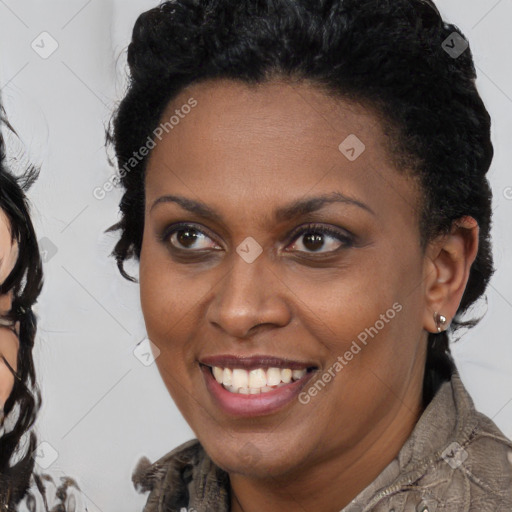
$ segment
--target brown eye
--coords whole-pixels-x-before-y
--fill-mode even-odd
[[[193,229],[183,229],[175,232],[177,242],[182,246],[189,248],[193,246],[197,241],[199,237],[197,231]]]
[[[292,250],[309,253],[318,253],[323,254],[336,251],[341,248],[345,248],[353,245],[353,239],[347,233],[324,226],[311,225],[300,229],[293,237],[294,242],[292,246]],[[322,251],[323,248],[327,250]]]
[[[208,235],[198,228],[192,225],[184,224],[181,224],[172,226],[166,230],[162,237],[162,240],[170,245],[172,249],[193,252],[208,249],[218,249],[218,246]]]
[[[317,251],[322,248],[325,242],[323,234],[312,233],[304,236],[304,240],[303,245],[309,250],[313,251]]]

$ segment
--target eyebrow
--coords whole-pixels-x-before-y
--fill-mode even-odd
[[[300,199],[278,208],[274,212],[274,219],[277,223],[286,221],[315,212],[330,204],[337,203],[345,204],[355,206],[368,212],[375,216],[375,212],[366,204],[354,198],[349,197],[338,192],[333,192],[328,194]],[[150,209],[151,212],[158,204],[171,202],[176,203],[186,210],[199,216],[223,223],[223,217],[204,203],[181,196],[173,195],[166,195],[160,197],[154,201]]]

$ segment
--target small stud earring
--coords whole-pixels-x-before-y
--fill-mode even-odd
[[[436,312],[435,311],[434,315],[434,319],[438,333],[442,332],[447,321],[446,317]]]

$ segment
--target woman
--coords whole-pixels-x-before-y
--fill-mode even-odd
[[[29,511],[42,510],[76,510],[78,484],[70,477],[62,477],[59,484],[48,474],[38,474],[34,469],[37,437],[32,428],[41,404],[41,394],[36,382],[32,352],[36,333],[36,318],[31,308],[36,303],[42,288],[43,280],[42,263],[25,193],[37,178],[38,170],[34,167],[29,168],[21,177],[16,177],[7,170],[4,140],[0,132],[0,511],[18,511],[22,505]],[[12,132],[12,127],[7,123],[0,106],[0,121]],[[28,434],[28,443],[23,444],[23,438]]]
[[[15,178],[5,167],[6,153],[3,139],[0,135],[0,345],[0,501],[0,510],[13,510],[27,493],[34,465],[32,454],[36,447],[37,440],[34,432],[30,430],[34,423],[41,401],[40,392],[35,383],[35,375],[32,354],[36,329],[36,320],[31,308],[39,296],[42,285],[42,267],[36,239],[24,193],[37,177],[37,169],[31,168],[20,178]],[[22,437],[29,431],[28,442],[24,450],[20,450]],[[2,114],[2,122],[11,129]],[[9,429],[5,424],[12,418]]]
[[[176,0],[142,14],[136,22],[127,56],[132,80],[115,116],[109,140],[114,144],[122,187],[121,220],[109,229],[121,231],[113,253],[123,276],[125,259],[138,258],[142,310],[160,373],[176,404],[197,436],[152,464],[144,457],[132,477],[141,490],[150,492],[145,510],[250,511],[305,510],[326,511],[512,511],[512,444],[490,419],[476,411],[450,355],[449,342],[456,328],[477,323],[463,315],[485,291],[493,270],[490,242],[491,192],[486,176],[493,156],[489,116],[475,86],[475,70],[470,49],[455,26],[445,23],[432,2],[424,0],[214,1]]]

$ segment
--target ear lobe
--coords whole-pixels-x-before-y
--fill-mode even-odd
[[[434,313],[444,316],[447,320],[442,329],[446,329],[456,313],[468,282],[470,270],[478,252],[479,236],[479,226],[474,218],[467,216],[454,221],[450,233],[442,235],[430,243],[426,251],[424,272],[425,292],[424,328],[428,331],[434,333],[438,333],[438,325],[435,319]]]

